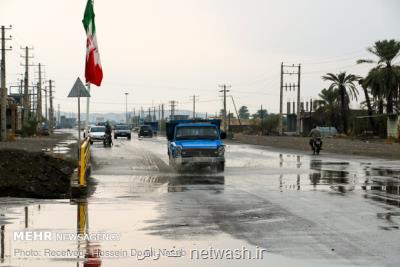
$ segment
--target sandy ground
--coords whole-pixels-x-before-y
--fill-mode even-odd
[[[78,154],[74,152],[77,151],[77,144],[74,137],[72,133],[68,132],[63,132],[57,131],[53,134],[48,136],[39,136],[24,138],[18,138],[14,141],[10,142],[0,142],[0,151],[4,149],[18,149],[27,151],[32,152],[47,152],[52,155],[57,157],[76,158]]]
[[[367,140],[365,141],[347,138],[323,138],[323,150],[321,153],[327,152],[329,153],[349,155],[366,156],[390,159],[400,159],[400,143],[387,143],[383,140]],[[262,145],[293,150],[310,151],[309,138],[305,137],[275,136],[260,136],[236,134],[235,135],[233,140],[242,143],[249,144]]]

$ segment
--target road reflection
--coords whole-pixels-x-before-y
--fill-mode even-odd
[[[78,239],[77,247],[78,251],[85,251],[84,256],[85,254],[85,259],[80,259],[80,255],[77,256],[77,267],[82,266],[79,264],[83,261],[83,267],[97,267],[101,266],[102,262],[99,256],[100,254],[100,249],[101,249],[100,245],[92,242],[87,239],[85,241]],[[87,200],[78,199],[80,200],[72,200],[71,203],[77,205],[77,234],[82,236],[85,235],[89,235],[89,221],[88,204]]]
[[[181,192],[186,191],[192,189],[198,189],[215,190],[219,191],[224,189],[220,185],[225,185],[225,176],[221,175],[180,175],[176,176],[170,178],[168,182],[168,192]],[[199,188],[199,187],[194,188],[193,185],[205,185],[206,187]],[[212,185],[217,185],[216,187]]]

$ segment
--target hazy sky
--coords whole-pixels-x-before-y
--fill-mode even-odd
[[[320,90],[329,84],[321,82],[321,76],[327,72],[348,71],[363,76],[370,66],[355,64],[355,60],[369,56],[365,49],[377,40],[388,38],[400,39],[400,1],[394,0],[214,0],[95,0],[96,25],[104,78],[102,86],[98,88],[93,85],[91,111],[96,112],[125,111],[125,92],[129,93],[128,101],[130,110],[175,100],[179,102],[178,109],[191,109],[190,95],[199,95],[197,111],[214,113],[222,107],[218,85],[225,83],[231,85],[231,93],[235,98],[237,106],[247,105],[253,113],[261,104],[271,112],[277,112],[279,108],[279,82],[280,62],[293,63],[302,63],[302,99],[315,98]],[[14,25],[10,33],[14,39],[7,44],[14,46],[13,52],[7,52],[7,85],[15,84],[23,71],[20,46],[33,46],[34,62],[45,64],[45,78],[54,80],[56,85],[55,104],[61,104],[62,111],[76,111],[76,100],[65,98],[78,76],[84,79],[84,69],[86,37],[81,21],[87,0],[0,0],[0,25]],[[37,68],[31,68],[31,76],[37,77]],[[293,100],[295,95],[287,94],[286,98]],[[233,107],[229,101],[228,108],[233,112]]]

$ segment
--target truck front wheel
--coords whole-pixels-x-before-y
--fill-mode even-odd
[[[219,172],[223,172],[225,168],[225,162],[220,162],[217,166],[217,171]]]

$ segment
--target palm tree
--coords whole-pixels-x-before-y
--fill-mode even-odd
[[[358,64],[365,63],[373,63],[378,64],[370,70],[364,82],[364,86],[369,87],[373,86],[376,91],[373,91],[374,97],[381,101],[380,106],[383,107],[383,99],[386,98],[386,110],[387,114],[392,114],[393,110],[394,100],[398,100],[399,95],[400,71],[400,67],[393,62],[400,53],[400,42],[393,39],[378,41],[371,47],[367,48],[368,51],[377,57],[377,60],[367,59],[361,59],[357,61]]]
[[[364,84],[364,79],[360,79],[359,82],[364,92],[366,105],[367,105],[368,112],[370,124],[372,129],[375,131],[375,129],[376,129],[374,120],[372,116],[373,116],[372,106],[371,105],[370,96],[368,90],[368,89]]]
[[[336,126],[337,124],[336,115],[338,112],[339,107],[338,102],[338,90],[332,89],[323,89],[319,94],[320,99],[315,101],[314,102],[314,107],[316,111],[317,112],[321,114],[321,115],[326,114],[328,120],[329,126]]]
[[[350,99],[357,99],[358,92],[355,83],[361,78],[357,76],[352,74],[347,75],[346,72],[342,72],[337,74],[328,73],[322,77],[323,80],[332,82],[328,89],[338,90],[339,100],[341,112],[341,120],[343,132],[347,134],[348,129],[347,118],[347,112],[349,109],[349,105]]]

